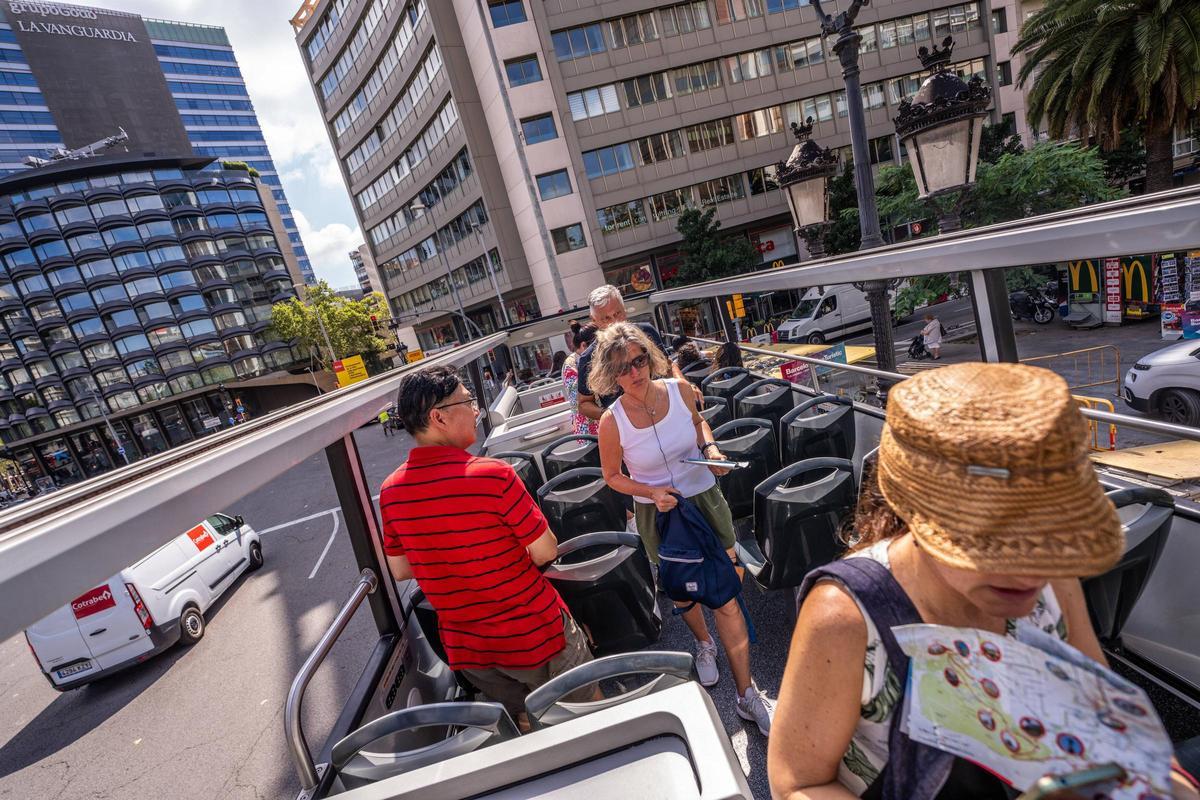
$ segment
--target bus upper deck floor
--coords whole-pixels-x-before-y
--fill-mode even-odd
[[[490,350],[523,341],[527,327],[480,339],[432,358],[299,405],[8,511],[0,520],[0,600],[6,608],[0,628],[7,637],[161,544],[181,519],[203,518],[214,508],[223,508],[322,449],[329,458],[351,545],[359,566],[379,578],[386,575],[376,516],[352,434],[390,404],[405,372],[439,362],[465,365],[478,384],[480,359]],[[1164,236],[1180,248],[1200,243],[1200,192],[1194,188],[1043,217],[820,262],[816,265],[775,271],[658,293],[652,302],[771,288],[788,288],[970,268],[976,271],[1053,260],[1066,248],[1098,256],[1160,247]],[[599,756],[596,745],[633,749],[637,764],[677,763],[678,742],[660,740],[673,735],[711,755],[709,766],[725,770],[714,784],[729,790],[724,796],[748,796],[729,769],[728,750],[706,732],[721,728],[703,694],[680,686],[566,723],[538,739],[502,741],[473,756],[475,767],[457,772],[468,783],[446,784],[428,796],[481,796],[501,785],[538,778],[541,764],[576,765]],[[1200,636],[1191,614],[1189,566],[1200,558],[1200,509],[1186,497],[1172,497],[1171,531],[1152,577],[1129,612],[1121,644],[1131,663],[1190,701],[1189,688],[1200,685]],[[309,797],[329,794],[333,777],[327,768],[315,779],[318,764],[331,764],[334,743],[405,701],[420,680],[424,700],[447,698],[452,677],[437,669],[416,625],[406,625],[409,597],[391,580],[381,580],[357,599],[369,606],[379,639],[329,739],[307,763]],[[353,798],[406,796],[420,790],[410,782],[424,780],[429,789],[452,770],[434,765],[346,794]],[[856,403],[849,406],[855,444],[849,455],[855,473],[880,433],[883,414],[876,408]],[[1200,431],[1090,410],[1087,417],[1200,442]],[[1142,481],[1101,469],[1102,479],[1114,488],[1136,488]],[[678,698],[674,721],[654,727],[646,719],[667,719],[660,713],[669,698]],[[814,394],[810,387],[786,389],[793,406]],[[871,372],[821,362],[821,366],[869,377]],[[536,444],[546,424],[519,434]],[[597,769],[628,775],[626,762]],[[594,732],[604,725],[624,738],[610,739]],[[642,752],[632,746],[652,739],[657,750]],[[770,417],[775,437],[783,418]],[[560,743],[540,751],[541,742]]]

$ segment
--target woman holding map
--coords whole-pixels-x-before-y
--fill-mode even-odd
[[[990,632],[1000,643],[1027,627],[1057,637],[1103,665],[1104,657],[1090,621],[1079,579],[1111,569],[1123,553],[1122,527],[1090,464],[1085,443],[1086,425],[1062,378],[1046,370],[1022,365],[969,363],[920,373],[891,390],[876,470],[866,470],[847,557],[811,574],[800,592],[800,610],[779,698],[768,763],[772,794],[780,800],[808,798],[1011,798],[1015,794],[993,775],[970,762],[909,739],[899,724],[909,664],[891,628],[920,622]],[[1184,775],[1171,774],[1175,798],[1198,798]],[[991,711],[981,711],[978,723],[985,729],[997,723]],[[956,688],[967,678],[947,669],[946,684]],[[996,736],[1007,746],[1017,746],[1014,734],[1001,729]],[[1001,644],[979,654],[995,662]],[[985,693],[998,691],[990,681],[982,681]]]

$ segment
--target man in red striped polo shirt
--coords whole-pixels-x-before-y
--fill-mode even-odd
[[[380,496],[385,552],[395,580],[415,578],[437,614],[441,637],[451,669],[460,670],[485,694],[506,706],[516,720],[523,712],[525,695],[553,677],[592,658],[586,640],[555,589],[537,568],[555,559],[558,542],[537,505],[507,462],[471,455],[466,449],[475,443],[479,406],[452,367],[433,367],[405,377],[398,395],[398,415],[416,442],[407,460],[385,481]]]

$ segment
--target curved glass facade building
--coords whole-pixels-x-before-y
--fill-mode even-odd
[[[268,332],[271,303],[294,297],[294,289],[254,177],[242,169],[214,169],[210,158],[133,158],[122,156],[61,163],[0,178],[0,438],[29,481],[70,483],[216,431],[253,410],[255,392],[239,387],[241,381],[285,368],[297,360],[288,343],[272,340]]]

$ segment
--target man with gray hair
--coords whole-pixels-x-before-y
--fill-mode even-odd
[[[591,319],[599,331],[617,322],[627,322],[627,315],[623,297],[615,286],[605,285],[595,289],[589,294],[588,301]],[[578,362],[578,402],[580,412],[591,420],[599,420],[605,409],[619,396],[619,392],[611,396],[594,397],[588,385],[587,378],[595,343],[580,355]],[[669,358],[669,352],[658,330],[648,323],[633,323],[644,332],[653,343]],[[672,362],[672,377],[684,379],[677,366]]]

